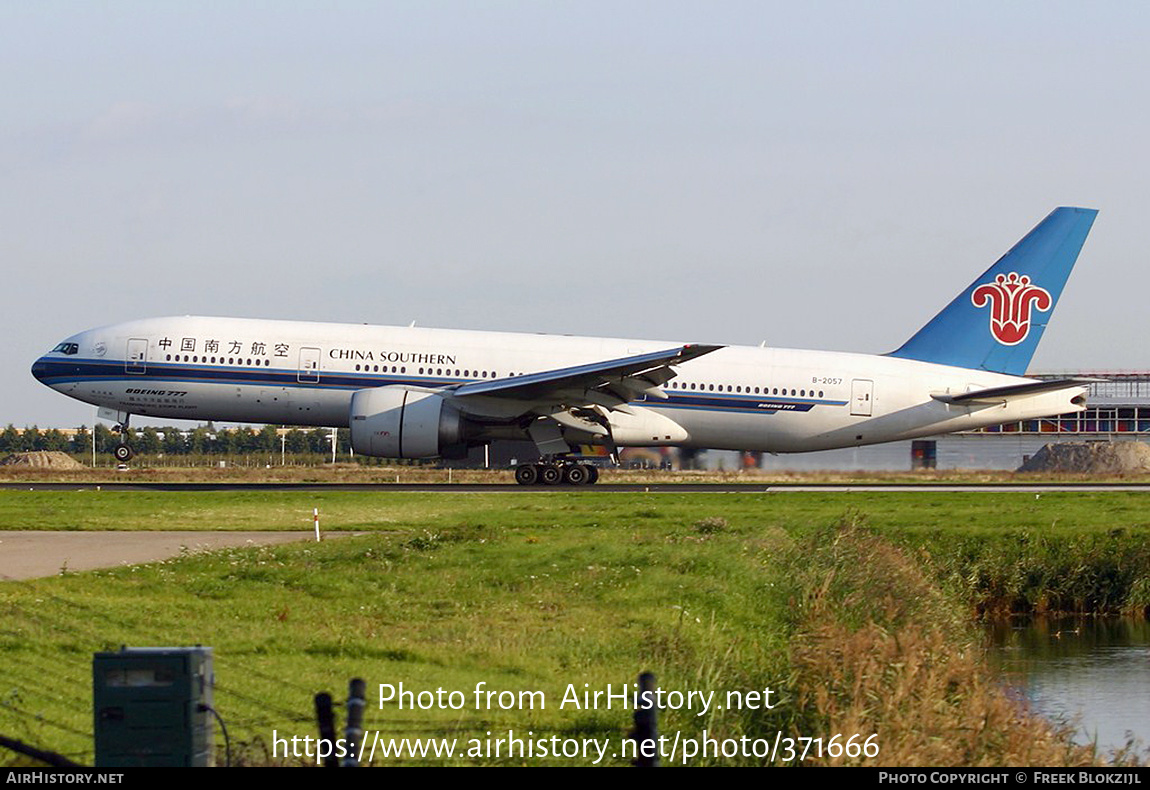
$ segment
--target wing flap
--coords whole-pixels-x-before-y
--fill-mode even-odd
[[[583,432],[598,437],[606,437],[610,435],[607,428],[600,424],[570,411],[560,411],[546,415],[563,427]]]

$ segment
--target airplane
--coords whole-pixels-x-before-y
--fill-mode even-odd
[[[473,447],[504,439],[531,439],[542,460],[515,467],[518,484],[591,484],[598,471],[575,453],[579,446],[662,446],[789,453],[859,446],[935,435],[1084,410],[1087,379],[1035,380],[1024,375],[1098,211],[1062,206],[1050,214],[898,349],[882,355],[676,342],[215,317],[169,317],[135,320],[83,331],[64,340],[32,365],[32,375],[50,388],[99,408],[99,418],[115,420],[122,439],[114,454],[124,463],[133,455],[127,440],[130,416],[349,428],[354,453],[394,459],[458,458]]]

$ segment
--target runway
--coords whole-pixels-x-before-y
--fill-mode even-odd
[[[260,491],[428,492],[441,493],[666,493],[757,493],[824,492],[828,493],[859,492],[877,493],[940,492],[1002,493],[1011,492],[1127,492],[1150,491],[1150,483],[1037,482],[1015,483],[818,483],[709,483],[599,484],[592,486],[523,486],[497,483],[473,484],[429,483],[418,484],[392,483],[166,483],[149,482],[71,483],[28,483],[0,483],[0,490],[49,491],[99,490],[116,492],[141,491],[194,492]]]

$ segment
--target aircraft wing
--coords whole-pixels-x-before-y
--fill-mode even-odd
[[[667,397],[660,387],[676,375],[670,366],[682,363],[724,347],[717,345],[689,344],[661,351],[524,375],[464,384],[451,390],[452,398],[462,400],[480,396],[518,401],[528,401],[576,406],[599,405],[611,409],[620,408],[640,394],[662,399]]]
[[[966,404],[997,403],[1041,393],[1085,386],[1089,384],[1105,381],[1105,379],[1078,377],[1037,381],[978,390],[957,394],[932,394],[932,398],[945,403],[959,405]]]

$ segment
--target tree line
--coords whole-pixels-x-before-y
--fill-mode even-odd
[[[210,424],[190,429],[171,427],[148,427],[130,430],[129,443],[138,454],[157,455],[235,455],[284,453],[294,455],[331,453],[330,428],[303,429],[293,428],[280,435],[277,426],[267,425],[260,429],[248,428],[216,428]],[[87,426],[81,426],[76,432],[67,434],[55,428],[42,431],[35,426],[18,430],[11,423],[0,435],[0,454],[35,451],[59,451],[72,454],[91,454],[93,435]],[[111,453],[121,441],[120,435],[98,423],[94,428],[96,453]],[[348,429],[338,429],[337,452],[345,455],[349,452],[350,440]]]

